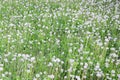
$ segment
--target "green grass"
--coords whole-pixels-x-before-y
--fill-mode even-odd
[[[107,9],[107,7],[112,3],[116,2],[112,0],[109,0],[105,2],[101,0],[97,2],[93,1],[93,6],[91,1],[87,0],[86,1],[82,0],[67,1],[67,0],[36,0],[33,1],[29,0],[15,0],[17,1],[9,0],[0,1],[0,79],[3,80],[119,80],[120,78],[120,20],[119,15],[120,17],[119,10],[120,4],[118,1],[118,7],[115,8],[116,5]],[[118,12],[115,12],[116,8],[118,8]]]

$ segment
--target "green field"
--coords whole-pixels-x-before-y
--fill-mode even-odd
[[[0,80],[120,80],[120,1],[114,0],[0,0]]]

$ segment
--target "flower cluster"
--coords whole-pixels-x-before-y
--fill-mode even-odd
[[[82,80],[119,80],[120,78],[120,8],[119,10],[120,4],[120,0],[0,0],[0,80]]]

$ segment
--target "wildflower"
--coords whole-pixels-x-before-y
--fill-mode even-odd
[[[40,75],[38,74],[36,74],[36,78],[40,77]]]
[[[35,62],[35,57],[31,57],[31,62]]]
[[[99,78],[103,76],[103,72],[101,71],[99,72],[97,72],[96,76]]]
[[[56,62],[59,63],[61,60],[58,58],[56,58]]]
[[[80,59],[83,60],[83,57],[81,55]]]
[[[112,70],[111,73],[114,74],[115,74],[115,70]]]
[[[81,61],[80,65],[83,66],[83,63]]]
[[[85,62],[84,69],[87,69],[88,68],[88,64],[86,63]]]
[[[70,72],[72,72],[73,68],[71,67],[67,70]]]
[[[42,73],[47,74],[47,72],[45,71]]]
[[[84,75],[83,78],[86,79],[88,77]]]
[[[115,71],[113,69],[111,72],[112,76],[115,76]]]
[[[118,80],[120,80],[120,74],[117,74],[118,78]]]
[[[37,78],[33,78],[33,80],[37,80]]]
[[[83,44],[79,45],[81,46],[78,50],[79,54],[83,49]]]
[[[49,66],[53,66],[53,65],[50,61],[48,65]]]
[[[69,59],[70,63],[74,63],[74,59],[70,59],[70,61]]]
[[[80,80],[80,76],[76,76],[74,77],[78,80]]]
[[[3,69],[4,68],[0,67],[0,71],[3,71]]]
[[[64,79],[67,79],[67,76],[64,76]]]
[[[109,67],[109,63],[105,63],[105,67],[108,68]]]
[[[5,74],[2,74],[2,77],[5,77]]]
[[[0,64],[0,67],[3,67],[3,64]]]
[[[69,52],[72,53],[72,49],[69,49]]]
[[[54,79],[54,75],[52,74],[47,76],[50,77],[48,78]]]
[[[5,76],[6,75],[10,72],[5,72]]]
[[[8,59],[6,58],[3,60],[6,62],[8,62]]]
[[[30,73],[30,70],[26,70],[27,73]]]
[[[97,70],[99,70],[100,66],[99,68],[99,65],[96,65],[94,69]]]

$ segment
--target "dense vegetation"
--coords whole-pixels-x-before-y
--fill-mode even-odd
[[[58,0],[0,0],[0,80],[120,80],[120,2],[116,0]]]

